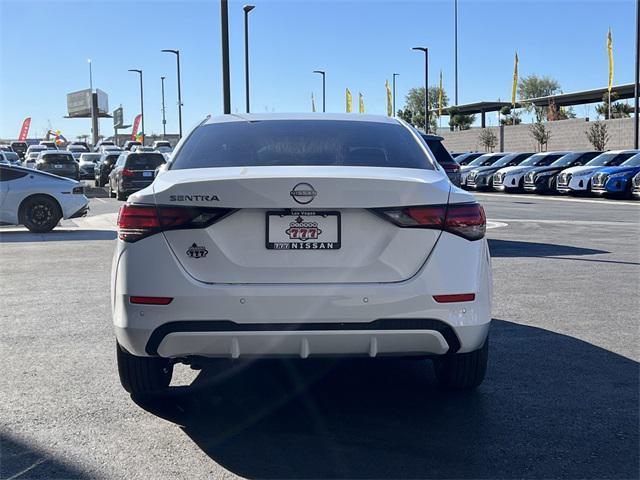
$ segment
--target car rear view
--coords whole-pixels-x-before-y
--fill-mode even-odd
[[[80,179],[78,163],[74,160],[72,155],[70,152],[60,151],[45,151],[39,154],[35,167],[38,170],[64,177],[76,180]]]
[[[447,150],[442,143],[443,137],[432,135],[421,134],[422,137],[439,165],[443,168],[452,184],[459,187],[461,186],[460,166]]]
[[[128,392],[141,393],[167,388],[174,362],[198,363],[205,358],[358,356],[375,357],[389,355],[434,359],[437,378],[444,387],[470,389],[482,383],[487,363],[491,297],[491,275],[483,209],[470,194],[453,187],[413,128],[394,118],[340,115],[306,116],[233,115],[210,118],[191,133],[176,152],[168,169],[149,187],[130,196],[118,215],[118,242],[112,278],[112,303],[121,381]]]
[[[154,181],[155,169],[165,163],[165,159],[163,155],[159,153],[149,152],[142,152],[140,153],[132,153],[128,155],[123,169],[121,173],[121,179],[120,188],[126,195],[142,189],[148,186]]]

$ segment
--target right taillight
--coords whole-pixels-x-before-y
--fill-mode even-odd
[[[477,203],[456,204],[427,206],[418,206],[376,209],[375,212],[401,227],[408,228],[422,228],[443,230],[470,240],[478,240],[484,237],[486,230],[486,219],[483,207]]]
[[[134,242],[150,235],[164,231],[176,229],[205,228],[233,211],[232,209],[216,208],[180,207],[123,204],[120,209],[117,222],[119,239],[128,242]]]

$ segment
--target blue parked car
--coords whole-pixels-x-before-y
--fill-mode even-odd
[[[627,160],[618,166],[612,167],[605,167],[598,170],[591,176],[591,192],[597,195],[604,195],[627,196],[631,194],[633,177],[640,172],[640,152]]]

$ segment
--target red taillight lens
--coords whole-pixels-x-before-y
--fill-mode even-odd
[[[447,172],[456,172],[460,170],[460,166],[457,164],[449,163],[447,163],[442,165],[443,169]]]
[[[449,232],[460,236],[469,240],[477,240],[484,237],[486,230],[486,218],[484,210],[482,206],[476,203],[469,204],[451,204],[448,206],[445,223],[445,230]]]
[[[476,203],[441,205],[431,206],[417,206],[387,209],[376,209],[375,212],[390,220],[397,225],[401,227],[428,228],[444,230],[469,240],[477,240],[484,237],[486,229],[486,219],[483,207]]]
[[[124,204],[120,209],[118,220],[118,236],[122,241],[134,242],[152,234],[167,230],[185,228],[204,228],[230,213],[232,209],[185,207],[172,207],[145,205],[136,205]]]
[[[122,176],[125,177],[131,177],[135,175],[135,174],[133,171],[126,168],[125,167],[122,171]]]
[[[129,299],[131,304],[154,305],[167,305],[171,303],[173,299],[172,297],[158,297],[136,296],[130,296]]]

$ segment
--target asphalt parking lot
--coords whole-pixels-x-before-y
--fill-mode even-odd
[[[354,478],[638,478],[639,366],[640,202],[560,199],[527,195],[477,194],[494,226],[488,233],[493,258],[494,301],[489,370],[485,383],[472,395],[443,393],[437,389],[430,363],[400,360],[219,362],[199,372],[180,366],[170,394],[156,399],[131,399],[118,382],[108,297],[115,214],[120,202],[109,198],[92,198],[90,218],[68,221],[50,235],[34,235],[21,228],[0,229],[0,276],[4,290],[0,298],[0,343],[5,361],[0,379],[0,478]]]

